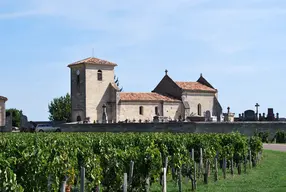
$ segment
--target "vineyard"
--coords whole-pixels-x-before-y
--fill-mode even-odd
[[[0,135],[0,191],[26,191],[30,192],[37,191],[59,191],[63,180],[66,181],[67,186],[78,186],[80,181],[80,171],[83,166],[85,169],[85,187],[86,191],[95,191],[100,185],[100,191],[123,191],[124,172],[132,176],[128,180],[128,191],[147,191],[156,183],[162,184],[162,167],[167,168],[167,176],[176,182],[180,182],[181,178],[188,178],[193,181],[204,173],[202,166],[205,165],[213,171],[218,161],[219,167],[224,167],[233,170],[233,166],[239,169],[249,161],[255,164],[262,149],[262,143],[260,137],[253,137],[249,138],[238,133],[224,134],[182,134],[160,133],[146,133],[142,134],[134,133],[122,133],[118,134],[108,133],[9,133]],[[129,166],[131,161],[134,166]]]

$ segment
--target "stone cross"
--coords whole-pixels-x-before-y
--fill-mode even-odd
[[[168,70],[166,68],[165,73],[165,75],[168,75]]]
[[[256,114],[258,114],[258,109],[260,106],[257,102],[255,106],[256,108]]]
[[[107,123],[108,119],[106,110],[106,106],[104,103],[102,107],[103,108],[102,121],[102,123]]]

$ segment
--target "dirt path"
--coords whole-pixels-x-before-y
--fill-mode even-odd
[[[263,148],[266,149],[278,151],[281,151],[286,152],[286,144],[263,144]]]

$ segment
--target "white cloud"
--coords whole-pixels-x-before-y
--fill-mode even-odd
[[[102,1],[96,0],[84,0],[80,1],[76,0],[27,0],[26,10],[3,14],[0,13],[0,18],[12,18],[35,15],[40,15],[62,20],[74,28],[79,29],[100,31],[108,35],[109,39],[102,39],[97,42],[92,42],[89,44],[108,44],[106,49],[110,46],[118,47],[145,44],[154,40],[164,34],[175,32],[177,36],[182,36],[187,40],[194,41],[194,40],[202,42],[214,50],[222,53],[229,54],[247,50],[257,46],[255,39],[257,36],[257,31],[265,20],[278,16],[282,17],[286,15],[286,9],[273,3],[273,6],[265,7],[267,3],[264,1],[253,0],[233,2],[224,1],[198,0],[147,0],[143,1],[121,0],[106,0]],[[84,45],[74,45],[77,46],[86,46]],[[172,24],[168,23],[172,20]]]

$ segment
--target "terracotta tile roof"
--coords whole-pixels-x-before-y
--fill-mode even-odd
[[[95,64],[104,65],[108,65],[117,66],[117,64],[104,60],[93,57],[90,57],[85,59],[69,64],[68,67],[80,64]]]
[[[0,100],[2,100],[7,101],[8,99],[6,97],[2,96],[0,96]]]
[[[174,82],[181,88],[185,90],[200,91],[216,92],[217,92],[217,90],[209,87],[198,82],[176,82],[178,81]]]
[[[176,101],[181,101],[179,100],[165,96],[155,93],[143,93],[125,92],[121,92],[120,95],[120,100],[125,101],[171,101],[169,102]]]

